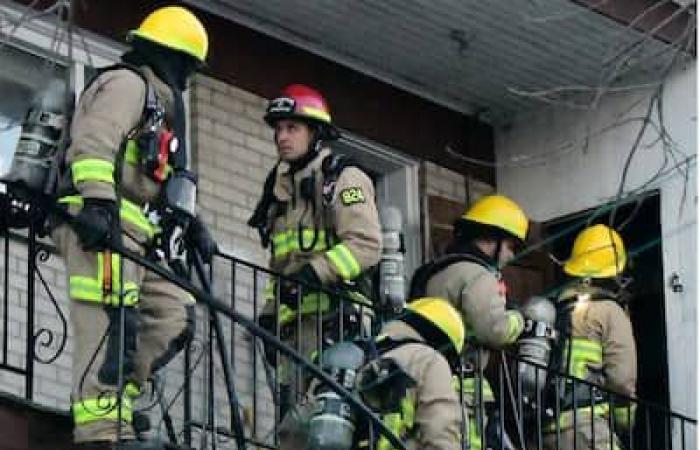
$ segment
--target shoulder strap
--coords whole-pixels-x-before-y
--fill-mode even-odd
[[[406,338],[396,339],[386,336],[384,336],[375,342],[375,347],[377,352],[377,356],[381,356],[388,352],[401,347],[408,344],[419,344],[424,345],[429,347],[429,345],[422,341],[417,339],[411,338]]]
[[[110,71],[127,69],[131,71],[140,77],[143,81],[146,87],[146,96],[142,113],[141,118],[137,124],[126,135],[130,136],[136,131],[140,129],[149,121],[161,121],[164,117],[164,111],[158,100],[154,89],[141,68],[135,65],[123,62],[119,62],[109,66],[98,69],[96,74],[84,85],[83,92],[87,91],[96,81],[103,74]],[[61,159],[58,163],[59,173],[58,177],[63,178],[70,176],[63,160],[66,152],[62,152]],[[70,137],[67,137],[65,145],[66,149],[70,144]],[[65,126],[69,133],[71,124],[68,121]],[[122,147],[126,144],[122,142]]]
[[[274,189],[279,163],[270,170],[265,181],[262,195],[257,204],[253,214],[249,219],[247,225],[257,229],[260,236],[263,248],[267,248],[270,241],[271,221],[269,216],[270,210],[276,201],[274,194]]]
[[[160,108],[154,88],[147,78],[145,74],[141,68],[135,65],[123,62],[120,62],[109,66],[98,69],[98,73],[85,85],[84,90],[86,90],[103,74],[110,71],[127,69],[131,71],[139,76],[143,80],[146,87],[146,97],[144,107],[144,113],[155,110]]]
[[[409,295],[410,300],[427,296],[427,284],[434,275],[451,265],[460,262],[470,262],[475,263],[489,270],[493,270],[493,267],[484,260],[474,255],[463,253],[455,253],[442,256],[419,267],[414,274],[411,280]]]
[[[350,156],[342,154],[336,154],[332,153],[324,158],[321,164],[321,169],[323,177],[322,186],[323,200],[324,206],[329,206],[333,199],[335,192],[335,187],[338,179],[343,171],[344,170],[349,167],[355,167],[365,172],[367,171]]]

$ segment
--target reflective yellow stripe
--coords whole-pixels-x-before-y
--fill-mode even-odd
[[[120,217],[124,220],[135,226],[140,230],[147,234],[150,239],[159,231],[146,217],[141,208],[134,203],[123,199],[120,211]]]
[[[594,406],[593,408],[589,407],[582,407],[575,410],[577,424],[584,420],[589,420],[591,417],[591,409],[593,409],[593,417],[607,417],[610,409],[608,403],[602,403]],[[560,429],[569,428],[573,426],[574,422],[574,410],[561,412],[559,419],[559,425]],[[556,430],[556,423],[550,423],[545,430],[550,432]]]
[[[124,393],[131,398],[133,398],[137,397],[141,394],[141,390],[140,386],[136,383],[132,381],[129,381],[125,384],[124,389]]]
[[[331,118],[327,111],[325,111],[322,109],[311,106],[302,106],[302,110],[307,116],[311,116],[323,122],[330,124],[331,122]]]
[[[382,417],[382,421],[387,428],[395,435],[400,438],[400,431],[402,422],[400,413],[390,413],[392,414],[387,414]],[[389,441],[386,437],[382,436],[380,438],[376,448],[379,450],[391,450],[395,448],[391,446]]]
[[[476,402],[477,385],[477,381],[475,377],[465,377],[462,383],[462,392],[467,395],[473,396]],[[485,402],[493,399],[493,392],[488,381],[484,378],[481,385],[482,391],[482,397]],[[452,386],[455,391],[459,393],[460,388],[459,377],[454,375],[452,378]]]
[[[125,152],[125,161],[130,164],[134,165],[138,164],[139,160],[139,148],[134,140],[128,140],[126,145]]]
[[[266,301],[271,302],[269,301],[274,301],[275,295],[275,291],[276,283],[274,279],[268,279],[265,285],[263,292],[263,297]]]
[[[512,311],[507,311],[508,323],[508,334],[506,343],[508,344],[514,342],[518,338],[522,331],[524,327],[524,322],[522,316],[518,312]]]
[[[288,231],[277,233],[272,236],[272,253],[275,258],[283,257],[293,252],[301,251],[299,239],[299,233],[295,230],[288,230]],[[316,241],[311,249],[306,251],[315,252],[319,252],[325,250],[326,246],[326,235],[324,230],[303,229],[301,236],[304,249],[308,249],[314,241],[314,237],[317,233]]]
[[[104,254],[101,252],[97,252],[97,275],[95,279],[87,276],[73,275],[69,277],[69,294],[72,299],[99,303],[103,303],[114,306],[119,306],[119,297],[118,292],[113,292],[106,296],[104,290]],[[139,289],[137,284],[131,280],[124,282],[124,289],[123,302],[124,306],[133,306],[137,304],[139,299]],[[112,284],[115,290],[119,289],[121,275],[120,266],[120,255],[116,254],[111,254],[112,276]]]
[[[71,164],[71,171],[74,185],[78,186],[78,183],[86,181],[99,181],[113,184],[114,182],[113,174],[114,170],[114,165],[112,162],[101,159],[89,158],[76,161]]]
[[[134,140],[129,140],[126,147],[125,152],[125,161],[131,165],[135,165],[139,164],[139,148],[137,144]],[[163,175],[164,179],[168,177],[171,171],[173,170],[171,164],[166,164],[164,170]]]
[[[279,318],[280,324],[285,324],[290,322],[296,318],[296,312],[292,309],[286,305],[282,304],[280,307]]]
[[[482,442],[479,428],[475,417],[470,417],[467,423],[469,438],[470,447],[468,448],[471,450],[482,450]]]
[[[400,412],[386,414],[382,416],[382,421],[389,430],[400,439],[403,439],[407,431],[412,429],[414,425],[415,415],[415,401],[410,395],[400,400]],[[377,450],[390,450],[394,448],[386,437],[381,436],[377,444]]]
[[[415,407],[414,403],[410,397],[406,397],[401,400],[401,410],[403,418],[403,423],[406,429],[412,429],[414,425],[415,417]]]
[[[325,292],[314,292],[306,295],[302,298],[300,312],[303,315],[307,315],[316,314],[320,309],[320,313],[324,313],[330,309],[330,298]],[[296,312],[291,308],[286,305],[282,304],[280,308],[279,318],[280,324],[285,324],[290,322],[296,318]]]
[[[402,421],[400,413],[391,413],[383,416],[382,421],[387,428],[396,436],[400,438],[401,436]],[[377,450],[393,450],[394,448],[386,437],[381,436],[377,445]]]
[[[635,416],[637,405],[633,403],[627,406],[618,406],[613,408],[613,416],[616,426],[625,430],[630,430],[634,424],[635,420]]]
[[[602,343],[585,338],[573,337],[571,340],[571,358],[569,369],[569,374],[578,378],[585,379],[588,371],[588,364],[600,365],[603,361],[603,350]],[[564,361],[568,361],[569,344],[564,345]]]
[[[348,248],[343,244],[341,243],[336,245],[330,250],[326,252],[326,254],[341,276],[345,280],[351,280],[360,275],[361,269],[357,260]]]
[[[125,221],[130,223],[151,238],[160,230],[149,221],[140,207],[136,204],[126,199],[121,199],[120,218]],[[77,194],[72,196],[66,196],[59,199],[60,203],[82,206],[83,204],[83,198]]]
[[[97,421],[108,420],[116,421],[118,419],[117,396],[103,396],[103,397],[83,399],[77,402],[72,404],[72,411],[75,425],[81,425]],[[124,396],[121,403],[121,415],[123,420],[129,423],[132,421],[132,402],[128,397]]]
[[[70,297],[75,300],[79,300],[100,303],[105,303],[114,306],[119,306],[119,297],[117,293],[113,293],[107,296],[104,295],[102,288],[102,283],[88,277],[78,276],[70,276],[69,281]],[[124,285],[124,306],[133,306],[137,304],[139,299],[139,290],[137,284],[132,282],[126,282]]]
[[[326,293],[322,292],[316,292],[305,295],[302,300],[301,309],[301,314],[303,315],[315,313],[319,310],[323,313],[329,310],[330,304],[330,298]]]

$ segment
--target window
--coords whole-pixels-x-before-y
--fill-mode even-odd
[[[41,100],[45,88],[54,80],[61,81],[66,79],[66,67],[46,58],[9,46],[4,46],[0,51],[0,90],[3,96],[3,100],[0,104],[0,174],[5,173],[9,168],[21,130],[21,124],[26,114],[32,105]]]

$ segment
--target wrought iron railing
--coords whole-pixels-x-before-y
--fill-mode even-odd
[[[169,377],[172,389],[166,394],[162,378],[154,390],[157,402],[144,408],[158,416],[156,429],[165,428],[169,438],[197,448],[257,447],[278,448],[277,432],[281,417],[279,366],[266,360],[263,344],[268,346],[268,356],[291,358],[295,374],[300,378],[324,376],[317,364],[330,340],[337,341],[350,338],[347,326],[361,327],[365,316],[374,320],[372,331],[391,316],[387,311],[375,310],[347,292],[306,286],[251,263],[225,254],[218,255],[207,273],[198,266],[193,269],[194,285],[137,256],[126,254],[128,258],[145,265],[194,294],[202,306],[198,324],[200,331],[197,338],[183,354],[182,369],[176,368]],[[465,376],[476,379],[477,404],[481,404],[482,380],[489,378],[496,394],[495,404],[482,408],[467,408],[471,403],[464,398],[464,408],[475,417],[476,436],[488,442],[494,448],[538,448],[563,448],[567,426],[559,421],[565,412],[575,428],[584,423],[593,441],[605,437],[595,434],[605,433],[612,449],[614,444],[626,449],[694,449],[697,421],[666,408],[611,392],[587,382],[520,359],[509,351],[491,351],[490,366],[480,360],[482,352],[478,351],[474,369]],[[57,255],[49,243],[39,238],[33,226],[17,233],[2,225],[0,232],[2,244],[1,330],[2,347],[0,370],[20,376],[24,382],[24,398],[34,398],[35,367],[54,363],[66,349],[68,332],[67,321],[56,297],[65,299],[65,290],[57,280],[48,280],[42,268]],[[318,296],[317,308],[309,314],[316,318],[314,354],[302,354],[299,338],[288,340],[292,345],[287,347],[270,335],[281,335],[279,313],[288,298],[282,299],[282,289],[264,289],[271,282],[277,286],[292,282],[295,294],[291,302],[298,312],[306,292]],[[518,364],[529,364],[552,388],[537,391],[535,398],[526,400]],[[604,405],[625,403],[628,418],[637,417],[634,432],[624,434]],[[47,301],[55,311],[57,330],[37,325],[35,318],[38,301]],[[335,305],[337,328],[324,330],[320,319],[329,319],[327,312],[322,311],[320,298],[325,294]],[[273,318],[267,332],[255,323],[267,300],[272,303]],[[561,404],[560,386],[571,391],[575,408],[565,411]],[[335,383],[334,388],[358,409],[364,406]],[[304,323],[298,314],[290,326],[298,333]],[[364,409],[361,418],[378,421],[377,416]],[[573,445],[580,445],[581,434],[573,433]],[[349,310],[357,313],[354,322],[345,312]],[[24,334],[12,332],[17,326],[24,327]],[[464,432],[461,440],[468,441],[471,433]],[[583,391],[586,402],[575,397]],[[201,381],[203,388],[197,391],[195,384]],[[470,421],[466,420],[462,429],[467,430]],[[215,349],[223,351],[217,360]],[[333,384],[327,377],[322,382]]]
[[[0,369],[19,376],[24,382],[24,398],[31,400],[34,396],[35,369],[37,364],[47,365],[53,363],[62,355],[67,343],[68,335],[68,325],[66,317],[51,286],[44,275],[41,267],[52,258],[58,258],[54,248],[46,242],[38,239],[35,227],[31,226],[22,232],[12,233],[6,228],[0,227],[0,240],[2,247],[2,257],[0,268],[2,272],[1,300],[2,310],[0,336],[2,344],[2,352],[0,356]],[[36,308],[39,301],[48,302],[60,325],[57,329],[36,324]]]

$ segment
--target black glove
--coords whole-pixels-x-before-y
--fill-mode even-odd
[[[306,264],[298,271],[287,276],[292,280],[281,280],[280,285],[280,302],[295,310],[297,309],[297,302],[302,300],[298,298],[300,288],[305,294],[321,287],[321,281],[313,268],[310,264]]]
[[[309,290],[309,288],[319,288],[321,285],[321,281],[312,265],[307,263],[298,271],[288,276],[296,280],[302,283],[305,290]]]
[[[188,246],[196,249],[201,256],[204,262],[208,264],[212,262],[213,257],[218,251],[218,246],[203,222],[199,217],[195,217],[190,222],[188,227],[186,239]]]
[[[114,201],[106,199],[85,198],[82,209],[76,217],[75,230],[84,251],[102,251],[107,247],[108,243],[117,237],[119,231],[117,228],[118,209]]]
[[[103,362],[98,372],[98,380],[100,383],[117,386],[120,368],[122,369],[125,376],[133,375],[135,367],[135,358],[137,350],[137,339],[140,322],[138,311],[132,307],[124,307],[124,340],[121,344],[120,335],[120,309],[110,306],[104,308],[109,320],[108,337],[106,350]],[[120,352],[123,351],[123,360],[120,362]]]
[[[277,334],[276,318],[274,314],[261,314],[258,318],[258,325],[267,331],[271,334],[276,336]],[[263,347],[264,355],[266,360],[271,366],[276,367],[277,363],[277,352],[276,348],[267,342],[263,340]]]

